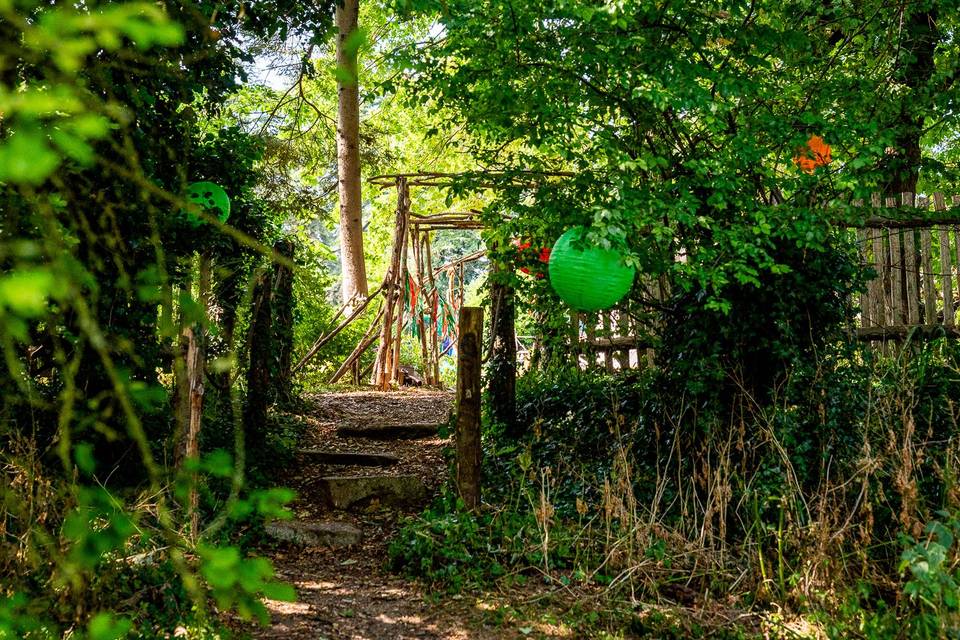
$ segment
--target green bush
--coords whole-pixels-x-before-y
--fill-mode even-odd
[[[729,304],[725,310],[709,308],[704,303],[708,293],[700,290],[681,291],[669,302],[657,355],[658,365],[663,370],[662,391],[673,397],[685,396],[687,402],[701,411],[716,411],[729,416],[735,395],[749,395],[760,404],[768,403],[776,389],[798,363],[815,363],[827,346],[843,338],[843,331],[853,320],[852,296],[862,287],[863,278],[857,257],[847,238],[840,236],[820,249],[800,248],[790,238],[774,236],[770,253],[779,268],[775,270],[761,270],[754,282],[726,282],[718,294]]]
[[[423,513],[406,521],[389,547],[391,569],[423,580],[434,588],[455,592],[467,587],[488,584],[504,577],[523,582],[533,569],[562,570],[573,568],[582,549],[577,549],[576,530],[559,525],[550,529],[547,545],[543,545],[543,521],[530,509],[509,508],[482,510],[478,513],[468,511],[461,500],[447,490]]]

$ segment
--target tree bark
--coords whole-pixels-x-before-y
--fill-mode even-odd
[[[521,434],[518,428],[516,417],[516,382],[517,362],[515,324],[515,305],[513,288],[501,281],[509,276],[499,264],[492,275],[490,288],[492,349],[489,367],[489,390],[491,418],[495,422],[504,425],[506,434],[511,437],[517,437]]]
[[[286,403],[292,396],[291,380],[292,376],[292,356],[294,335],[294,321],[293,270],[285,264],[275,263],[273,269],[273,279],[272,308],[274,316],[274,326],[273,335],[277,357],[277,374],[274,378],[273,399]],[[274,247],[276,252],[292,261],[295,253],[295,245],[292,239],[287,238],[277,242]]]
[[[936,89],[930,84],[935,72],[935,52],[940,36],[937,24],[938,15],[935,4],[928,10],[916,10],[906,18],[903,28],[903,40],[897,52],[904,62],[896,61],[895,80],[909,88],[901,100],[900,109],[893,126],[896,133],[895,144],[888,165],[890,180],[886,189],[886,194],[898,196],[904,192],[915,193],[922,159],[921,141],[926,116],[930,111],[930,101]]]
[[[366,297],[368,290],[363,251],[361,209],[361,179],[359,149],[359,119],[358,58],[356,37],[350,38],[357,30],[359,6],[359,0],[341,0],[337,6],[335,18],[338,30],[336,52],[338,75],[338,108],[337,131],[338,183],[340,209],[340,255],[342,274],[342,295],[344,304],[360,296]]]
[[[257,277],[254,287],[252,299],[249,333],[249,364],[247,372],[247,402],[244,417],[245,440],[248,450],[261,450],[266,441],[266,423],[270,384],[271,370],[272,342],[271,292],[270,279],[266,272],[261,272]]]

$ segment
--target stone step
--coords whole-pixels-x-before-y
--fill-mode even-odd
[[[374,466],[383,467],[390,466],[400,463],[400,458],[394,455],[368,452],[353,452],[311,449],[301,449],[297,452],[306,458],[309,462],[317,464],[352,466]]]
[[[305,522],[293,520],[272,522],[265,525],[265,532],[271,537],[279,541],[291,543],[302,546],[321,546],[333,548],[349,547],[358,544],[362,538],[361,530],[351,524],[342,522]]]
[[[413,439],[433,437],[437,435],[440,425],[433,423],[423,423],[421,424],[401,424],[397,425],[385,424],[364,424],[342,425],[336,428],[337,436],[356,437],[381,440],[406,439]]]
[[[396,507],[415,507],[427,499],[427,489],[419,477],[410,475],[398,476],[332,476],[320,478],[317,482],[326,506],[335,509],[359,509],[380,505]]]

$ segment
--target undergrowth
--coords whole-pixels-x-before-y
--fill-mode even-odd
[[[763,403],[744,393],[727,412],[705,411],[694,396],[665,393],[655,372],[611,377],[599,373],[561,372],[526,376],[518,386],[519,415],[528,432],[521,439],[507,439],[498,425],[487,425],[484,442],[484,507],[472,515],[449,490],[424,513],[406,523],[390,548],[393,567],[448,592],[536,581],[552,588],[571,588],[615,604],[622,629],[630,626],[637,610],[652,603],[678,608],[709,603],[740,612],[755,627],[790,628],[801,637],[918,638],[955,637],[958,632],[958,466],[957,430],[954,405],[960,383],[957,347],[941,340],[885,354],[846,347],[819,352],[815,362],[790,366]],[[771,614],[805,621],[799,626],[775,621]]]

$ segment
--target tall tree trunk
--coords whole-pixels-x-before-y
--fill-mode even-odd
[[[886,190],[889,194],[898,196],[904,192],[915,193],[917,185],[922,157],[921,140],[926,116],[930,111],[930,101],[936,89],[931,82],[935,72],[934,56],[940,35],[937,25],[937,11],[935,3],[926,10],[908,5],[905,11],[913,7],[914,12],[904,18],[902,42],[898,50],[900,60],[896,60],[895,80],[909,88],[902,98],[899,113],[893,123],[896,137],[892,155],[888,164],[889,180]]]
[[[294,322],[293,314],[295,301],[293,294],[293,286],[294,274],[291,268],[284,264],[276,263],[273,267],[272,309],[274,316],[274,327],[273,331],[274,345],[277,357],[277,375],[272,377],[273,383],[272,397],[275,401],[288,402],[292,395],[291,381]],[[276,252],[292,261],[295,253],[295,244],[292,238],[286,238],[277,242],[274,247]]]
[[[510,437],[518,437],[523,435],[516,418],[516,384],[517,364],[514,289],[504,282],[509,276],[502,265],[496,265],[490,281],[492,351],[489,364],[489,393],[491,417],[493,421],[504,425],[506,434]]]
[[[342,279],[342,295],[344,303],[359,297],[367,297],[368,290],[363,251],[361,209],[361,182],[359,146],[358,42],[355,35],[358,23],[359,0],[339,0],[335,18],[338,30],[336,53],[338,72],[338,110],[337,133],[338,181],[340,209],[340,239]]]
[[[262,450],[266,442],[266,425],[271,373],[272,343],[271,278],[265,270],[256,277],[251,305],[249,335],[249,364],[247,372],[247,402],[244,418],[247,450],[255,451]]]

